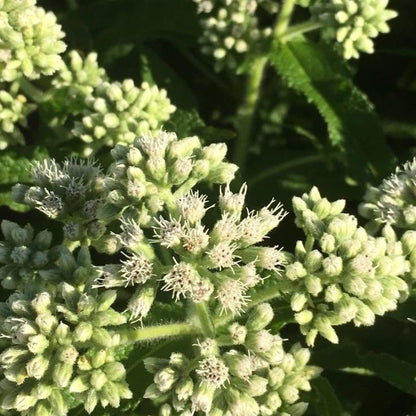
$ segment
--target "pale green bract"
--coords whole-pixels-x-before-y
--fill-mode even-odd
[[[339,44],[344,57],[347,59],[358,58],[361,52],[370,53],[374,53],[374,44],[373,39],[377,37],[380,33],[388,33],[390,29],[387,22],[397,16],[397,12],[387,8],[390,0],[315,0],[310,7],[313,16],[323,24],[323,34],[326,39],[335,40]]]
[[[65,36],[60,27],[56,22],[56,16],[50,12],[46,12],[42,7],[36,7],[36,0],[1,0],[0,7],[0,79],[7,81],[13,81],[22,76],[32,79],[38,78],[42,75],[50,75],[59,69],[62,64],[62,59],[60,55],[67,47],[61,39]]]

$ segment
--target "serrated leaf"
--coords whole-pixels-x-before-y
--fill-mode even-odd
[[[312,103],[316,106],[327,124],[329,136],[333,145],[345,150],[350,171],[354,179],[362,183],[372,177],[383,178],[393,169],[395,158],[385,140],[379,119],[366,95],[359,90],[353,83],[349,72],[341,58],[327,45],[301,41],[294,41],[283,44],[275,43],[270,58],[276,70],[288,83],[292,88],[301,93]]]
[[[321,416],[343,416],[342,406],[337,396],[335,391],[329,381],[325,378],[321,376],[311,381],[313,392],[312,401],[314,408],[315,414]]]

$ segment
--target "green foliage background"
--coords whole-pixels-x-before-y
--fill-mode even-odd
[[[392,34],[377,39],[376,54],[362,56],[360,60],[346,65],[328,45],[298,39],[273,47],[270,58],[273,65],[267,68],[253,130],[253,139],[247,151],[247,163],[242,168],[239,179],[249,184],[248,204],[257,209],[275,196],[289,211],[291,196],[307,191],[315,184],[330,199],[347,198],[350,212],[354,213],[368,183],[378,184],[394,167],[416,155],[416,35],[414,28],[416,2],[408,0],[393,0],[390,6],[400,13],[391,23]],[[99,61],[114,81],[132,77],[137,85],[142,81],[151,80],[168,91],[168,96],[180,111],[163,127],[185,134],[198,134],[208,141],[228,141],[231,161],[238,140],[233,119],[242,100],[246,76],[214,72],[211,60],[201,53],[197,41],[200,31],[195,5],[189,0],[80,0],[76,6],[73,1],[43,0],[39,5],[55,12],[66,33],[68,49],[98,52]],[[358,329],[348,325],[339,330],[341,345],[329,345],[328,341],[318,340],[311,361],[324,368],[323,376],[314,381],[308,416],[402,416],[416,414],[416,325],[407,319],[416,317],[416,302],[414,297],[396,311],[378,319],[375,327]],[[33,113],[24,132],[28,146],[10,148],[0,153],[0,204],[11,204],[8,193],[12,183],[28,181],[28,164],[48,153],[59,160],[68,152],[68,144],[62,143],[53,148],[48,143],[48,132],[39,128],[39,113]],[[144,354],[151,355],[152,345],[132,353],[127,364],[132,390],[141,389],[148,384],[141,362]],[[299,234],[290,215],[272,237],[273,242],[291,250]],[[46,220],[36,211],[20,215],[13,210],[2,206],[1,216],[10,220],[30,221],[40,229]],[[127,415],[143,415],[150,411],[145,404],[136,410],[125,410]],[[297,329],[288,325],[283,333],[294,340],[297,336]],[[97,411],[93,415],[118,414],[119,410]],[[303,18],[301,9],[294,20]],[[12,205],[13,209],[22,210],[22,206]],[[72,415],[85,414],[77,409]],[[104,152],[98,157],[105,161]]]

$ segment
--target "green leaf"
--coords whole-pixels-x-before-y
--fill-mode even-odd
[[[375,374],[388,383],[405,392],[414,396],[416,395],[416,365],[403,361],[387,353],[378,353],[368,352],[362,358],[362,363],[365,368],[372,370]]]
[[[13,201],[11,197],[11,193],[9,189],[5,191],[0,190],[0,206],[7,206],[11,209],[18,212],[26,212],[30,210],[30,209],[31,208],[26,205],[20,204]]]
[[[333,145],[343,149],[346,153],[350,173],[354,179],[362,183],[372,177],[381,178],[385,176],[393,170],[395,158],[385,140],[379,119],[367,97],[353,84],[350,74],[342,59],[327,45],[301,41],[294,41],[283,44],[275,43],[270,58],[275,68],[291,87],[304,95],[309,101],[315,105],[326,122],[330,139]]]
[[[325,378],[321,376],[311,381],[313,392],[312,399],[312,403],[314,407],[315,414],[321,416],[342,416],[343,412],[341,404],[332,386],[329,381]]]

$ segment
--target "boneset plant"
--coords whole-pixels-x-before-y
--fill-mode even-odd
[[[60,164],[52,160],[37,163],[31,168],[35,186],[16,185],[12,195],[17,202],[29,204],[62,224],[63,240],[51,247],[52,235],[46,230],[35,234],[30,224],[23,227],[9,221],[2,221],[4,240],[1,244],[1,285],[13,293],[1,306],[2,354],[1,407],[26,415],[67,414],[69,408],[81,405],[90,414],[98,405],[119,408],[122,399],[131,399],[134,393],[128,388],[123,360],[126,348],[145,341],[184,337],[188,345],[180,352],[172,342],[170,357],[149,357],[144,360],[146,370],[153,374],[153,381],[142,394],[153,401],[159,414],[299,415],[306,410],[307,404],[300,399],[300,391],[310,391],[310,380],[320,374],[320,368],[308,364],[311,352],[297,343],[288,348],[279,333],[272,329],[274,300],[288,302],[307,344],[312,347],[318,334],[335,343],[339,341],[333,327],[353,321],[356,326],[374,324],[375,316],[396,308],[398,302],[406,299],[412,283],[412,231],[404,232],[401,242],[390,224],[383,225],[381,235],[373,235],[358,225],[354,216],[343,213],[344,201],[328,202],[316,189],[292,200],[297,224],[307,235],[305,243],[298,241],[294,255],[263,243],[268,233],[278,226],[286,214],[281,205],[273,202],[257,211],[244,211],[247,186],[232,192],[231,182],[237,167],[224,161],[226,146],[222,144],[203,146],[196,136],[178,139],[174,133],[162,132],[137,137],[132,145],[118,145],[111,151],[115,160],[105,173],[92,161],[69,159]],[[120,261],[112,263],[92,264],[91,247],[109,254],[123,253]],[[210,184],[222,184],[213,205],[194,187],[203,182]],[[405,181],[414,172],[414,162],[390,180],[412,189],[414,183]],[[181,320],[165,323],[163,305],[172,304]],[[363,209],[374,214],[374,220],[391,223],[365,203]],[[208,210],[215,211],[215,220],[205,221]]]
[[[176,23],[178,36],[169,33],[171,20],[156,19],[134,25],[144,43],[140,61],[124,33],[126,14],[115,28],[123,33],[113,45],[113,30],[89,39],[101,52],[84,52],[72,47],[54,13],[45,10],[33,0],[0,0],[0,149],[6,149],[0,163],[0,203],[28,213],[25,220],[1,220],[0,261],[0,415],[61,416],[124,414],[131,416],[299,416],[303,415],[346,416],[327,378],[325,360],[332,360],[328,367],[359,374],[374,374],[414,395],[416,368],[393,357],[360,351],[349,332],[379,324],[381,317],[394,311],[401,320],[399,305],[413,298],[416,273],[416,159],[408,162],[375,187],[394,161],[386,144],[360,132],[363,125],[377,137],[377,118],[367,98],[352,83],[346,60],[374,51],[374,38],[389,31],[388,21],[398,15],[388,8],[388,0],[190,0],[180,13],[192,10],[196,31],[191,33],[204,63],[186,53],[187,24]],[[246,177],[248,155],[256,134],[264,135],[257,112],[270,113],[269,96],[279,89],[279,99],[292,88],[301,93],[318,109],[327,124],[334,159],[344,168],[349,186],[367,188],[356,217],[345,199],[329,200],[314,186],[297,186],[300,196],[293,197],[291,209],[274,199],[260,208],[253,210],[248,202],[257,189],[253,185],[290,166],[322,160],[324,145],[302,126],[296,126],[320,153],[268,167],[254,178]],[[241,88],[235,108],[221,115],[221,107],[215,108],[218,119],[237,132],[232,152],[222,140],[227,131],[205,125],[195,110],[172,99],[180,79],[159,62],[148,45],[169,56],[170,49],[156,41],[172,36],[178,51],[217,84],[223,75],[230,90]],[[299,231],[292,247],[279,245],[290,217]],[[76,0],[68,0],[69,18],[63,13],[63,24],[84,19]],[[94,9],[98,16],[111,16],[115,2],[98,1]],[[119,64],[131,51],[141,74],[132,74]],[[145,2],[125,3],[135,18],[142,15]],[[284,125],[292,100],[283,103],[279,120]],[[158,87],[165,74],[173,94]],[[27,143],[30,153],[20,158],[21,145]],[[354,153],[359,148],[367,152],[365,161]],[[331,355],[346,355],[340,365]],[[112,44],[101,54],[103,42]],[[107,68],[101,62],[117,62]],[[269,72],[270,63],[279,77]]]

